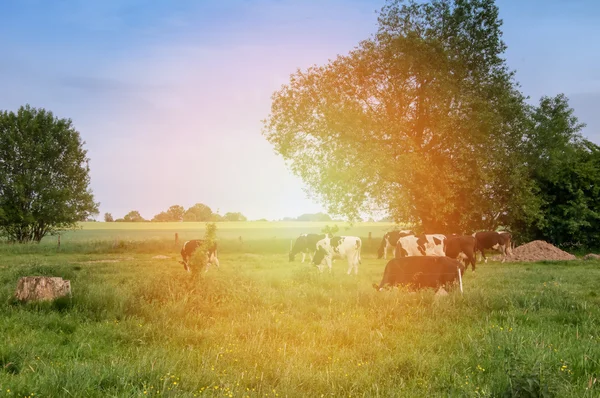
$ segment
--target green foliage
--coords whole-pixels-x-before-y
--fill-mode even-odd
[[[133,210],[132,210],[124,216],[123,220],[126,222],[142,222],[146,220],[140,215],[139,211]]]
[[[312,221],[321,222],[332,221],[331,217],[327,214],[319,212],[320,213],[310,214],[303,214],[296,218],[297,221]]]
[[[542,239],[564,247],[579,247],[598,248],[600,244],[600,159],[600,148],[582,137],[579,132],[584,126],[577,119],[565,96],[561,94],[555,97],[542,97],[538,106],[531,110],[531,125],[524,148],[531,179],[535,182],[541,206],[541,215],[535,223],[516,223],[513,228],[526,240]]]
[[[357,220],[360,212],[372,209],[387,210],[396,221],[422,224],[425,231],[458,232],[482,228],[494,228],[512,216],[523,220],[536,215],[538,205],[519,150],[527,120],[525,101],[502,57],[506,45],[501,40],[501,22],[495,2],[486,0],[436,0],[425,3],[389,1],[379,14],[379,30],[373,38],[364,41],[350,54],[338,57],[327,65],[311,67],[292,76],[289,83],[273,94],[271,113],[265,122],[263,134],[331,212]]]
[[[331,236],[335,236],[339,230],[339,228],[336,223],[333,227],[331,227],[328,225],[327,225],[323,228],[322,228],[321,232],[327,235]]]
[[[210,207],[201,203],[197,203],[188,209],[185,213],[184,217],[184,221],[212,221],[213,213]],[[215,222],[219,220],[214,220]]]
[[[160,213],[154,216],[151,221],[154,222],[167,222],[171,221],[169,215],[165,212],[160,212]]]
[[[217,227],[215,223],[206,223],[205,229],[205,233],[202,245],[197,248],[192,255],[190,262],[192,274],[196,277],[199,275],[199,271],[204,269],[207,266],[209,258],[207,255],[208,250],[215,244],[216,240],[216,235]]]
[[[182,221],[185,210],[182,206],[178,205],[172,205],[167,211],[167,213],[170,219],[170,221]]]
[[[223,217],[223,221],[233,221],[231,222],[240,221],[247,221],[247,219],[242,213],[238,212],[227,212]]]
[[[74,227],[76,223],[98,213],[98,203],[94,202],[92,193],[89,187],[90,180],[87,153],[83,148],[84,143],[69,119],[58,119],[53,113],[41,108],[37,109],[28,106],[20,107],[17,112],[0,111],[0,235],[4,235],[11,242],[39,242],[44,236]]]
[[[104,221],[107,222],[114,222],[114,221],[113,217],[111,213],[105,213],[104,216]]]

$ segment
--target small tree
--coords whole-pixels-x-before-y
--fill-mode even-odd
[[[161,212],[153,217],[151,221],[156,222],[165,222],[170,221],[169,216],[166,212]]]
[[[190,259],[191,271],[194,276],[197,276],[199,271],[205,268],[208,262],[208,258],[207,253],[210,247],[212,247],[216,241],[216,232],[217,228],[215,223],[206,223],[205,235],[203,244],[201,245],[195,250]]]
[[[339,230],[339,228],[337,225],[337,224],[332,227],[331,227],[328,225],[325,226],[321,231],[325,234],[330,236],[334,236]]]
[[[169,217],[169,221],[182,221],[185,210],[182,206],[178,205],[172,205],[167,211],[167,213]]]
[[[129,222],[141,222],[145,221],[143,217],[140,215],[139,211],[135,211],[135,210],[128,213],[124,216],[124,221]]]
[[[224,216],[224,221],[247,221],[247,219],[242,213],[238,212],[227,212]]]
[[[104,221],[107,222],[114,222],[114,221],[113,217],[111,213],[105,213],[104,216]]]
[[[53,113],[41,108],[37,109],[26,105],[16,112],[0,111],[0,234],[15,242],[38,242],[47,234],[52,234],[75,226],[78,221],[85,220],[91,215],[98,214],[98,203],[94,202],[92,192],[90,188],[89,163],[79,132],[74,128],[70,119],[58,119]]]
[[[186,212],[186,214],[195,214],[193,221],[211,221],[213,217],[213,213],[210,207],[201,203],[196,203],[195,205],[189,208]]]

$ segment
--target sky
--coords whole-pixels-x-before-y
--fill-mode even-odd
[[[99,220],[106,211],[118,218],[135,209],[148,219],[176,203],[187,208],[200,201],[220,213],[240,211],[250,219],[294,217],[304,213],[324,211],[324,207],[307,197],[302,181],[293,175],[261,134],[262,122],[270,112],[270,97],[298,69],[324,64],[338,55],[348,53],[361,40],[376,32],[376,12],[385,4],[385,0],[224,0],[220,1],[158,0],[151,2],[139,0],[0,0],[0,110],[16,110],[23,104],[49,109],[57,116],[71,119],[85,142],[91,169],[91,188],[100,206]],[[535,103],[543,95],[566,94],[577,116],[587,125],[582,134],[600,145],[600,23],[600,3],[596,0],[498,0],[507,50],[506,59],[526,95]]]

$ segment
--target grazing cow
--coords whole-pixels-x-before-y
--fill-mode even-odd
[[[384,235],[380,246],[378,250],[378,259],[382,258],[387,259],[387,255],[388,249],[392,248],[395,249],[398,239],[405,236],[414,235],[414,232],[411,230],[405,230],[401,231],[394,231],[388,232]]]
[[[304,263],[305,257],[308,253],[316,251],[316,243],[327,236],[323,234],[301,234],[297,239],[292,249],[289,253],[289,261],[291,262],[295,260],[295,254],[302,253],[302,263]]]
[[[493,249],[503,254],[502,262],[505,262],[506,256],[512,254],[511,245],[511,234],[506,232],[500,233],[493,231],[484,231],[473,234],[477,241],[477,249],[480,253],[486,264],[487,262],[484,251],[487,249]]]
[[[444,251],[446,256],[454,259],[461,258],[465,263],[466,268],[470,262],[473,272],[475,271],[476,259],[477,241],[475,237],[469,235],[463,236],[454,235],[447,238],[444,242]]]
[[[443,243],[446,238],[444,235],[438,234],[430,234],[428,235],[422,234],[417,236],[413,235],[402,237],[397,241],[395,252],[395,258],[399,258],[411,256],[444,256]]]
[[[354,268],[355,275],[358,273],[358,266],[361,262],[361,252],[362,242],[359,237],[345,236],[335,236],[334,238],[326,237],[318,242],[316,246],[317,249],[313,258],[313,263],[322,271],[321,265],[324,260],[331,273],[333,259],[339,258],[342,259],[346,258],[348,262],[348,276]]]
[[[396,258],[389,261],[386,266],[384,272],[383,277],[379,285],[374,283],[373,287],[380,291],[387,285],[393,286],[400,285],[406,285],[412,289],[417,289],[430,287],[436,289],[442,286],[448,291],[451,286],[458,278],[460,271],[461,278],[464,273],[465,267],[462,263],[454,259],[444,256],[415,256],[411,257]]]
[[[503,232],[499,232],[500,236],[503,237],[505,244],[506,247],[509,255],[512,255],[512,250],[514,242],[512,240],[512,235],[511,233],[506,231],[501,231]]]
[[[204,243],[205,240],[199,239],[197,240],[190,240],[185,242],[181,250],[181,255],[184,260],[179,263],[183,264],[186,271],[190,272],[189,261],[192,255],[198,247]],[[217,245],[214,241],[212,245],[207,251],[207,258],[206,271],[208,271],[209,266],[211,263],[219,267],[219,261],[217,257]]]

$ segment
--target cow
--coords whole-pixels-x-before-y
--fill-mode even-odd
[[[353,269],[356,275],[358,272],[358,265],[361,264],[361,254],[362,242],[359,237],[347,236],[335,236],[333,237],[326,237],[318,242],[317,241],[315,254],[313,258],[313,264],[317,266],[319,271],[323,271],[321,265],[324,260],[331,273],[333,259],[339,258],[342,259],[346,258],[348,262],[348,275],[350,275]]]
[[[477,241],[477,251],[479,251],[486,264],[487,262],[484,251],[487,249],[492,249],[498,251],[503,255],[502,262],[505,262],[507,255],[512,254],[511,243],[511,234],[507,232],[501,233],[493,231],[481,231],[473,234]]]
[[[405,236],[414,235],[415,233],[411,230],[405,230],[399,231],[395,231],[387,232],[383,237],[380,246],[378,250],[378,259],[382,258],[387,259],[387,253],[389,248],[395,249],[398,239]]]
[[[302,253],[302,263],[304,263],[306,254],[316,251],[316,243],[327,236],[323,234],[301,234],[296,240],[293,247],[289,253],[289,261],[291,262],[295,260],[295,254]]]
[[[469,268],[467,264],[471,264],[472,271],[474,272],[476,267],[476,261],[477,241],[475,237],[468,235],[462,236],[454,235],[447,238],[444,242],[444,252],[446,256],[454,259],[461,258],[465,263],[465,267]]]
[[[395,258],[389,261],[386,266],[384,272],[383,277],[379,285],[374,282],[372,286],[380,292],[386,286],[405,285],[412,290],[430,287],[436,289],[443,287],[448,291],[456,280],[464,274],[465,266],[460,261],[444,256],[414,256],[410,257]]]
[[[438,234],[422,234],[420,235],[411,235],[400,238],[396,245],[395,254],[395,258],[399,258],[411,256],[444,256],[443,243],[446,238],[444,235]]]
[[[181,255],[184,260],[179,263],[184,265],[184,269],[190,273],[189,261],[192,255],[198,247],[204,244],[204,240],[200,239],[195,240],[189,240],[184,243],[181,251]],[[211,263],[219,267],[219,261],[217,257],[217,243],[214,241],[207,251],[207,256],[206,271],[208,271],[209,266]]]

